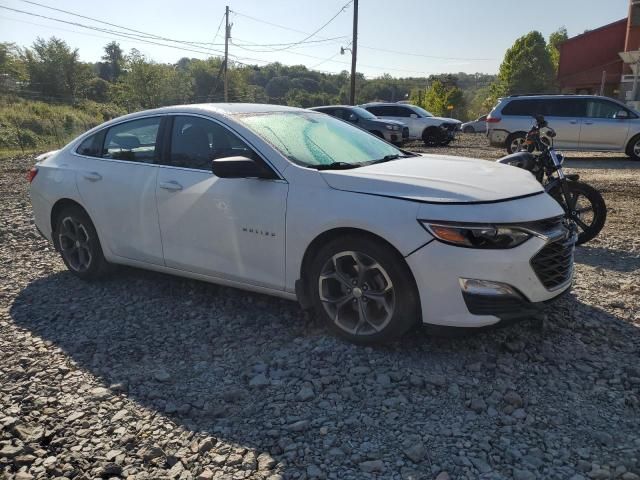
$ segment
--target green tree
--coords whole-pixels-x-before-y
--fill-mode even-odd
[[[8,90],[12,89],[10,84],[14,85],[18,82],[27,79],[27,73],[26,66],[21,56],[21,49],[14,44],[6,42],[0,42],[0,77],[0,84],[4,85]]]
[[[123,52],[118,43],[113,40],[104,47],[105,54],[101,57],[104,62],[100,64],[100,77],[105,80],[114,83],[119,79],[122,73],[122,69],[124,62],[124,57]]]
[[[410,101],[424,108],[437,116],[447,116],[453,113],[448,107],[452,106],[455,113],[462,112],[464,107],[463,96],[463,92],[457,86],[450,83],[447,85],[440,80],[434,80],[426,90],[415,89],[412,93]]]
[[[25,54],[26,65],[29,76],[29,85],[30,89],[54,100],[63,100],[74,101],[78,95],[82,94],[93,75],[89,66],[80,62],[77,48],[73,50],[63,41],[52,36],[48,41],[38,37],[31,49],[26,49]]]
[[[553,65],[545,39],[539,31],[532,31],[516,40],[513,46],[507,50],[503,61],[500,66],[497,80],[492,87],[492,95],[495,99],[500,96],[519,93],[542,93],[554,91],[555,74]]]
[[[568,33],[566,27],[563,26],[554,32],[550,34],[547,49],[548,47],[549,54],[556,73],[557,74],[559,64],[560,54],[560,45],[568,39]]]

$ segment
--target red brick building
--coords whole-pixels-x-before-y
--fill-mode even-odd
[[[626,92],[631,89],[631,79],[622,75],[631,75],[630,67],[624,64],[618,53],[640,49],[640,2],[636,0],[630,0],[630,5],[628,17],[612,23],[571,38],[561,44],[558,74],[558,80],[563,93],[599,94],[603,77],[605,78],[604,87],[604,95],[619,98],[624,100]]]

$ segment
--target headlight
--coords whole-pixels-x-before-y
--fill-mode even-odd
[[[468,248],[491,249],[506,249],[513,248],[523,243],[533,236],[530,232],[514,227],[496,225],[460,224],[450,224],[434,222],[420,221],[421,224],[437,239],[445,243]]]
[[[395,125],[385,125],[386,129],[394,131],[396,131],[400,129],[400,127]]]

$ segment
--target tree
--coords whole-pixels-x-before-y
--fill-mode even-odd
[[[113,40],[104,47],[105,54],[101,57],[104,62],[100,64],[100,69],[99,74],[101,78],[112,83],[116,82],[120,77],[122,73],[122,67],[124,63],[124,59],[123,52],[118,43]]]
[[[47,41],[38,37],[31,49],[25,50],[25,57],[26,65],[29,76],[29,83],[30,89],[54,100],[63,100],[74,101],[77,95],[82,93],[93,75],[89,66],[80,62],[77,49],[71,50],[69,46],[62,40],[52,37]]]
[[[566,27],[563,26],[554,32],[550,34],[548,44],[548,49],[556,74],[558,70],[560,55],[560,45],[568,39],[568,33]]]
[[[9,82],[14,83],[27,79],[27,73],[25,64],[21,57],[21,49],[14,44],[6,42],[0,42],[0,76],[2,76],[1,83],[7,83],[7,88]]]
[[[268,96],[278,100],[284,98],[287,93],[291,87],[291,79],[287,76],[277,76],[268,81],[265,87],[265,90]]]
[[[434,80],[430,86],[426,91],[417,89],[412,92],[411,102],[416,104],[424,108],[437,116],[447,116],[451,114],[450,106],[461,112],[463,108],[463,92],[455,85],[450,84],[446,85],[440,80]]]
[[[507,50],[503,61],[500,66],[497,80],[492,87],[492,96],[496,98],[500,96],[519,93],[542,93],[554,91],[555,74],[553,65],[545,39],[539,31],[532,31],[516,40],[513,46]]]

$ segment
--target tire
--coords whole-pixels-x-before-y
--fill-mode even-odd
[[[466,126],[463,130],[463,133],[469,134],[476,133],[474,127],[469,125],[470,126]]]
[[[55,248],[60,254],[69,271],[81,279],[89,281],[104,277],[110,269],[110,264],[105,260],[97,233],[93,224],[87,213],[80,206],[70,206],[63,209],[57,216],[54,223],[53,239]]]
[[[418,323],[418,294],[413,277],[403,258],[383,242],[364,235],[347,235],[329,242],[320,249],[312,260],[306,281],[312,304],[317,316],[324,321],[332,332],[354,343],[361,344],[372,344],[385,343],[401,336]]]
[[[435,147],[440,146],[442,141],[441,134],[437,128],[433,127],[427,127],[423,132],[421,137],[423,142],[426,147]]]
[[[506,140],[505,143],[507,153],[510,154],[518,152],[522,147],[524,143],[526,136],[525,132],[516,132],[509,135]]]
[[[567,212],[569,218],[573,219],[577,225],[579,234],[576,244],[581,245],[591,240],[597,236],[604,226],[606,221],[607,211],[605,202],[601,194],[595,189],[589,185],[578,181],[568,181],[567,185],[569,189],[571,200],[574,204],[574,209]],[[562,205],[564,204],[560,186],[549,193]]]
[[[635,135],[629,142],[626,149],[626,155],[630,157],[631,160],[640,161],[640,135]]]

